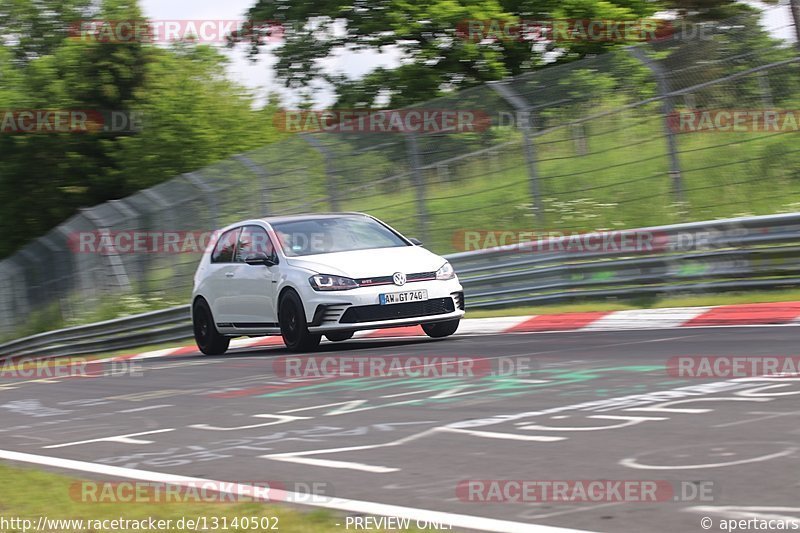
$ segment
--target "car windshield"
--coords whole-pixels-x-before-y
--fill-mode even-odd
[[[312,255],[348,251],[407,246],[410,245],[387,227],[369,217],[330,217],[283,222],[272,224],[285,255],[289,257]]]

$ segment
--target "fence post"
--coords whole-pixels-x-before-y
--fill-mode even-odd
[[[109,287],[107,283],[105,288],[110,292],[121,291],[130,291],[131,287],[130,281],[124,264],[118,252],[111,246],[109,250],[104,250],[104,254],[112,277],[114,281],[113,285]],[[78,211],[97,228],[98,234],[101,238],[106,237],[109,242],[113,242],[108,224],[92,211],[93,208],[82,208]]]
[[[658,63],[650,59],[641,47],[634,46],[626,48],[631,55],[643,63],[653,74],[656,80],[659,94],[661,98],[661,109],[664,130],[667,141],[667,145],[670,162],[670,174],[673,197],[683,211],[685,204],[685,197],[683,189],[682,176],[675,133],[672,128],[671,121],[674,106],[668,82],[664,71]]]
[[[758,73],[758,81],[762,106],[765,108],[771,108],[773,105],[772,96],[772,92],[768,77],[765,72],[762,71]]]
[[[422,174],[421,165],[418,142],[415,133],[409,133],[406,137],[406,144],[413,180],[417,203],[418,224],[417,229],[419,233],[419,239],[426,243],[428,236],[428,227],[429,217],[426,204],[426,192],[424,176]]]
[[[221,227],[219,213],[218,203],[215,189],[202,179],[199,171],[184,174],[185,179],[204,193],[208,199],[214,228],[216,229]]]
[[[17,304],[15,294],[21,284],[15,282],[11,270],[15,269],[10,260],[6,259],[0,262],[0,334],[4,335],[13,331],[18,322],[18,317],[23,317],[22,313],[13,311],[16,304]]]
[[[316,138],[310,135],[304,134],[299,134],[302,138],[323,156],[325,170],[328,195],[328,200],[331,211],[339,211],[339,202],[336,173],[331,154],[327,147]]]
[[[800,50],[800,0],[790,0],[790,7],[792,14],[794,24],[796,40],[796,47]]]
[[[81,290],[78,285],[80,276],[79,269],[79,261],[75,255],[81,253],[80,246],[74,248],[70,248],[70,242],[72,235],[69,229],[69,221],[59,224],[55,229],[63,240],[65,247],[60,251],[65,252],[66,256],[62,266],[65,270],[65,280],[63,289],[62,309],[67,308],[66,313],[62,312],[63,318],[68,319],[73,318],[76,314],[75,307],[69,298],[75,290]]]
[[[237,155],[233,157],[240,162],[256,175],[261,181],[260,207],[261,211],[260,216],[269,216],[269,172],[262,166],[256,163],[248,157],[244,155]]]
[[[13,305],[13,319],[9,321],[9,331],[25,323],[31,314],[34,304],[31,300],[31,289],[27,274],[27,265],[19,263],[25,262],[26,259],[20,251],[2,262],[15,271],[13,282],[9,285],[11,292],[11,296],[10,300]]]
[[[530,191],[533,202],[535,217],[540,227],[545,225],[545,215],[541,195],[538,172],[538,161],[536,147],[533,140],[533,134],[531,124],[534,116],[531,105],[523,98],[518,95],[507,83],[499,81],[497,82],[489,82],[489,86],[494,90],[515,109],[517,121],[522,133],[525,151],[525,156],[529,175]]]

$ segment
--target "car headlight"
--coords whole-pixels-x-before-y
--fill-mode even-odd
[[[359,287],[356,281],[350,278],[331,275],[318,274],[310,277],[309,282],[313,289],[319,291],[332,291],[353,289]]]
[[[453,268],[448,261],[436,272],[436,280],[447,280],[455,278],[455,272]]]

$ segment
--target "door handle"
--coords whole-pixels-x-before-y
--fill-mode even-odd
[[[225,277],[230,278],[234,277],[234,273],[232,272],[227,272],[225,275]]]

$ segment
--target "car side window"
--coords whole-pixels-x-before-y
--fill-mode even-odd
[[[233,261],[237,240],[237,238],[241,228],[235,228],[224,233],[218,240],[212,253],[211,260],[212,263],[228,263]]]
[[[269,258],[273,258],[276,256],[274,246],[265,229],[259,226],[245,226],[242,231],[239,238],[235,256],[235,262],[244,262],[245,258],[252,254],[259,253],[263,253]]]

